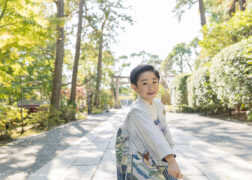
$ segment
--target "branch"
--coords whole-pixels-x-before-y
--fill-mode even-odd
[[[85,10],[85,17],[87,18],[85,18],[88,22],[88,23],[92,29],[96,32],[97,32],[97,28],[92,24],[92,20],[90,16],[89,16],[87,12],[88,12],[88,10],[87,5],[85,0],[83,1]]]
[[[4,6],[3,10],[0,16],[0,22],[1,20],[2,19],[7,8],[7,4],[8,0],[6,0]]]
[[[1,25],[0,28],[6,27],[4,26],[14,25],[13,22],[12,24],[9,24]]]

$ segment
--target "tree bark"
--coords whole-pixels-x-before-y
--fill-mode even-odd
[[[101,33],[99,40],[99,51],[98,58],[97,73],[96,89],[95,100],[95,105],[98,109],[99,103],[100,87],[101,80],[102,70],[102,58],[103,42],[103,34]]]
[[[107,18],[106,17],[102,24],[101,29],[99,36],[99,51],[98,56],[97,73],[96,89],[95,100],[95,105],[97,109],[99,105],[99,103],[100,87],[102,71],[102,60],[103,44],[103,32]]]
[[[206,24],[205,11],[204,4],[203,0],[199,0],[199,6],[200,16],[201,22],[201,26],[204,26]]]
[[[230,7],[228,11],[230,17],[232,17],[236,10],[236,2],[239,0],[232,0],[231,5],[230,3]]]
[[[72,77],[71,92],[70,99],[69,103],[73,105],[75,108],[76,102],[76,86],[77,80],[78,68],[80,53],[81,36],[82,32],[82,24],[83,6],[83,1],[85,0],[80,0],[79,4],[78,21],[78,28],[77,33],[76,46],[75,53],[74,64],[73,68]],[[75,110],[74,113],[72,115],[72,119],[75,120]]]
[[[243,12],[246,8],[245,3],[246,5],[246,0],[239,0],[239,4],[241,12],[242,10]]]
[[[64,27],[58,25],[57,28],[58,37],[57,38],[56,51],[55,66],[54,70],[53,83],[51,99],[51,104],[54,108],[59,109],[60,95],[61,86],[62,76],[62,69],[64,54]],[[64,0],[59,0],[56,2],[57,8],[57,18],[63,18],[64,16]]]

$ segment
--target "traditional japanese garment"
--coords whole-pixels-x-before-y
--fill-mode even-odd
[[[132,107],[122,127],[120,127],[117,133],[117,137],[115,147],[116,152],[117,170],[117,176],[118,180],[140,180],[144,179],[159,180],[175,180],[177,179],[169,175],[167,170],[168,164],[163,160],[165,156],[170,154],[174,154],[173,147],[174,143],[173,141],[165,120],[165,111],[164,106],[161,102],[156,99],[154,99],[151,105],[146,101],[140,97],[139,97]]]

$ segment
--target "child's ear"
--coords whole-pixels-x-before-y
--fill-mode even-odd
[[[131,84],[131,88],[135,91],[137,92],[137,86],[135,84]]]

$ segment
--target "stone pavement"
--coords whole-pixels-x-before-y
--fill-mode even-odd
[[[73,180],[77,179],[90,180],[116,180],[116,168],[114,147],[116,132],[119,126],[122,124],[129,109],[121,109],[114,115],[91,131],[72,146],[64,151],[33,174],[27,179],[32,180],[43,180],[47,179],[56,180]],[[174,127],[171,127],[172,134],[176,143],[177,160],[181,170],[186,179],[193,180],[236,180],[240,179],[247,180],[252,180],[252,165],[229,152],[224,151],[185,132]]]

